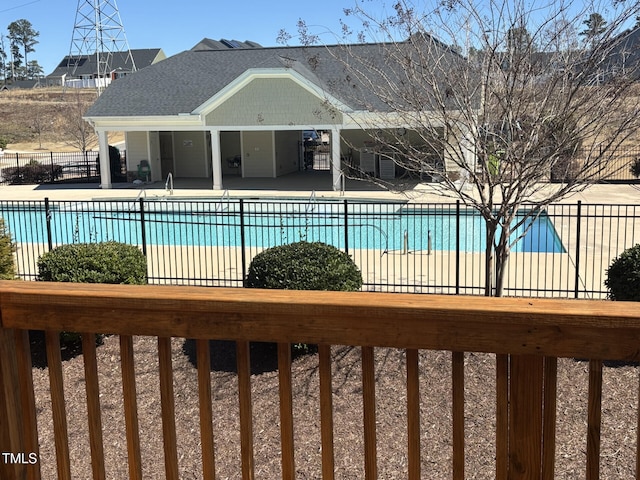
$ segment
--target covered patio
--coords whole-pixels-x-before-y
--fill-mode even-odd
[[[99,137],[101,188],[112,188],[108,162],[109,132],[125,132],[128,176],[134,177],[141,162],[150,167],[150,181],[163,181],[170,173],[173,178],[199,178],[209,180],[211,189],[222,190],[230,188],[228,182],[238,178],[250,182],[253,178],[273,179],[303,171],[308,167],[305,131],[323,132],[323,149],[331,190],[344,189],[344,176],[354,169],[374,178],[393,180],[400,171],[395,154],[378,150],[377,140],[388,133],[406,132],[407,143],[424,142],[424,133],[411,137],[418,125],[411,124],[387,110],[387,106],[345,77],[345,55],[360,55],[380,60],[385,68],[379,44],[357,45],[348,53],[327,47],[302,48],[296,47],[193,51],[184,52],[135,73],[110,86],[87,112],[85,117],[93,126]],[[433,151],[434,162],[447,171],[446,151]],[[431,119],[434,135],[456,135]],[[323,182],[310,189],[315,190],[326,188]]]

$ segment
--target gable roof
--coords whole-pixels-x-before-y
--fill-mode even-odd
[[[167,57],[160,48],[154,48],[152,49],[130,49],[131,57],[127,51],[119,52],[113,52],[110,61],[111,70],[122,70],[126,72],[132,71],[133,65],[131,61],[132,56],[137,71]],[[79,57],[67,55],[63,59],[52,73],[46,77],[59,77],[70,74],[76,77],[84,75],[95,75],[98,71],[96,54],[84,55]],[[101,62],[106,60],[108,53],[102,52],[100,55]],[[74,66],[77,60],[78,66]]]
[[[284,70],[292,71],[351,110],[389,111],[388,105],[367,88],[365,84],[350,75],[346,66],[355,59],[362,65],[370,65],[371,72],[367,81],[387,82],[397,74],[386,62],[385,44],[374,43],[334,46],[250,48],[227,48],[219,50],[197,50],[185,51],[115,82],[99,97],[86,113],[88,117],[166,116],[193,113],[246,72],[253,69],[258,69],[263,72],[270,70],[280,73]],[[461,57],[444,45],[436,44],[440,56]]]

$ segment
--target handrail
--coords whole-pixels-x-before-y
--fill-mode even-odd
[[[154,285],[136,286],[0,281],[0,325],[4,328],[33,329],[59,329],[80,332],[168,336],[195,338],[276,341],[463,351],[634,361],[640,361],[640,313],[635,302],[616,302],[614,309],[607,301],[517,298],[469,297],[439,295],[417,296],[403,294],[368,292],[304,292],[280,290],[160,286]],[[365,332],[358,329],[361,321],[367,325]],[[404,319],[389,326],[389,319]],[[189,311],[188,319],[180,314]],[[322,330],[316,327],[322,319]]]
[[[305,207],[305,213],[308,213],[313,211],[317,205],[316,191],[314,190],[313,190],[309,198]]]
[[[602,391],[602,360],[640,361],[640,313],[636,303],[603,301],[390,294],[371,292],[333,292],[161,286],[137,286],[1,281],[0,292],[0,418],[13,419],[0,425],[0,452],[25,452],[33,442],[34,411],[32,386],[23,382],[32,375],[24,351],[27,330],[47,330],[47,345],[56,348],[57,330],[81,332],[89,345],[94,332],[120,334],[127,437],[136,446],[137,430],[134,370],[131,335],[157,336],[165,455],[167,478],[177,478],[175,425],[173,419],[176,407],[172,388],[170,337],[192,338],[198,342],[198,358],[209,359],[207,339],[224,339],[237,341],[243,474],[251,479],[253,472],[251,381],[249,370],[249,341],[278,342],[280,355],[280,384],[283,478],[295,471],[289,398],[291,394],[290,361],[285,354],[291,342],[319,343],[320,413],[322,432],[322,471],[333,479],[332,431],[330,345],[362,346],[362,382],[366,478],[376,478],[376,398],[373,347],[406,348],[407,377],[408,461],[410,479],[420,478],[421,431],[410,421],[420,417],[417,349],[452,351],[453,478],[464,478],[464,352],[490,352],[496,355],[496,477],[513,479],[553,478],[555,419],[555,358],[560,357],[591,358],[590,369],[587,470],[598,474],[600,399]],[[66,432],[60,360],[50,354],[54,419],[58,432]],[[208,360],[198,364],[201,415],[210,415],[211,399]],[[19,478],[30,465],[4,465],[0,464],[0,478]],[[95,400],[98,396],[95,367],[86,367],[87,395]],[[60,433],[59,468],[68,469],[68,438]],[[140,445],[131,449],[129,460],[133,479],[140,467]],[[210,420],[204,421],[202,447],[212,453]],[[208,454],[202,457],[204,471],[213,471],[213,458]],[[90,437],[99,444],[99,428]],[[90,424],[98,424],[94,407]],[[96,356],[87,350],[89,361]]]
[[[216,205],[215,210],[217,212],[221,211],[228,210],[228,203],[230,200],[230,193],[228,189],[225,189],[220,199]],[[223,207],[223,203],[226,198],[227,204],[227,205]]]
[[[140,192],[139,192],[135,198],[131,203],[129,207],[129,211],[137,210],[138,206],[138,199],[139,201],[142,197],[147,198],[147,194],[145,188],[141,188]]]
[[[165,190],[169,192],[169,195],[173,195],[174,189],[173,179],[172,172],[169,172],[165,183]]]

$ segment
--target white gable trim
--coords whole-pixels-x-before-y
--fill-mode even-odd
[[[223,103],[232,97],[251,82],[256,79],[264,78],[273,79],[283,78],[292,80],[303,88],[323,101],[327,100],[330,105],[342,112],[351,112],[352,108],[345,104],[326,92],[316,84],[310,81],[292,69],[282,68],[253,68],[247,70],[233,81],[223,88],[207,101],[192,111],[192,114],[204,117],[213,111]]]

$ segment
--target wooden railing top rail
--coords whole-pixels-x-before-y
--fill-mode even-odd
[[[2,281],[0,285],[0,326],[4,328],[56,330],[175,337],[336,344],[504,353],[635,361],[640,360],[640,310],[637,303],[601,301],[393,294],[389,293],[296,291],[192,287],[104,285]]]

